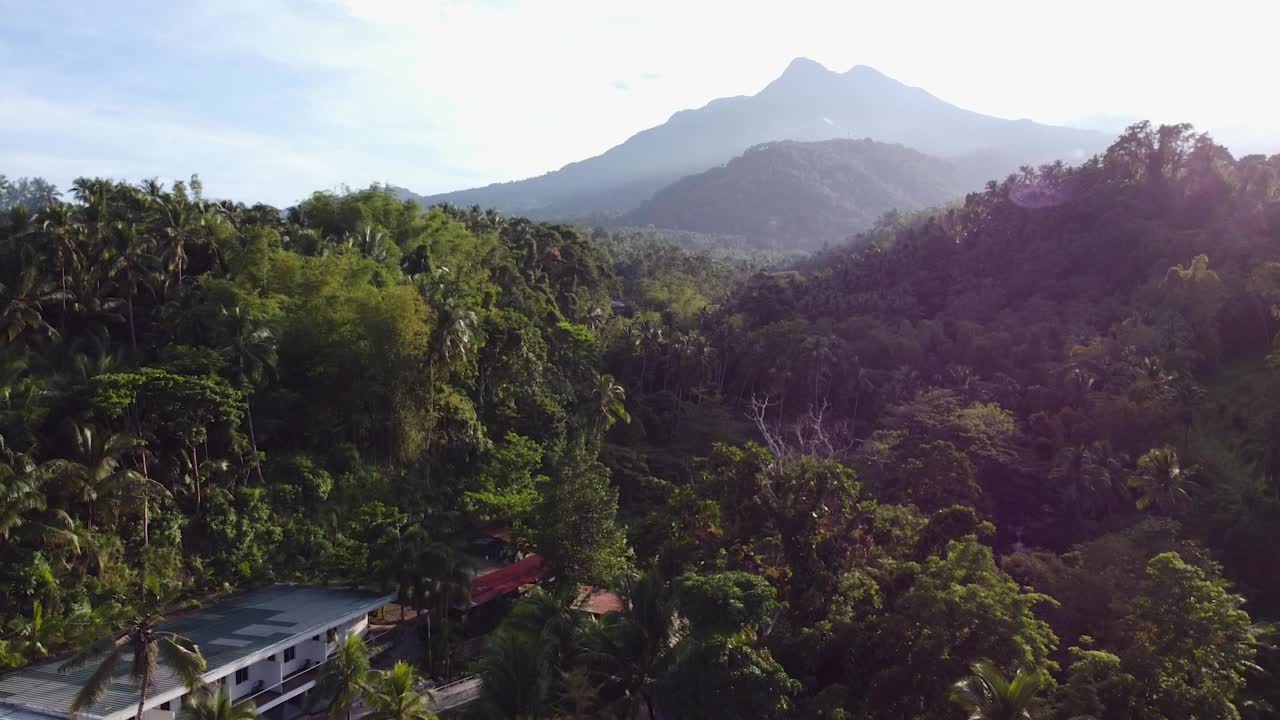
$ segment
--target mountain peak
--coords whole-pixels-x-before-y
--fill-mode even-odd
[[[823,65],[809,58],[797,57],[791,61],[783,73],[765,88],[765,92],[782,88],[809,88],[832,78],[838,77],[837,73],[830,70]]]
[[[804,57],[795,57],[788,65],[783,74],[783,76],[800,73],[830,73],[830,70],[820,63],[811,59]]]

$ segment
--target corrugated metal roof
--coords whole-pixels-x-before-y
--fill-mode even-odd
[[[515,563],[475,577],[472,581],[470,602],[472,606],[484,604],[498,597],[515,591],[524,586],[538,581],[544,573],[542,555],[532,554]]]
[[[0,720],[59,720],[52,716],[27,710],[21,708],[10,706],[0,705]]]
[[[187,637],[196,643],[207,660],[210,676],[218,677],[220,668],[295,637],[306,636],[345,617],[381,606],[388,599],[381,594],[335,588],[296,586],[277,586],[268,589],[246,593],[170,619],[163,624],[163,629]],[[0,676],[0,720],[46,720],[65,717],[72,701],[97,667],[92,661],[75,671],[59,672],[59,662],[52,662]],[[129,675],[129,663],[126,657],[117,668],[101,701],[81,714],[88,718],[104,718],[137,707],[139,685]],[[148,697],[156,697],[179,688],[182,680],[162,666],[156,674]]]

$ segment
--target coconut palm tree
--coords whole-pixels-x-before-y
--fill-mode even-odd
[[[626,705],[621,709],[623,717],[638,717],[642,705],[649,717],[657,717],[652,688],[673,652],[677,652],[683,635],[672,603],[668,584],[656,567],[638,577],[628,580],[625,595],[625,605],[622,613],[611,614],[584,628],[584,661],[598,687],[605,688]]]
[[[150,254],[150,244],[144,236],[140,235],[133,223],[117,222],[112,229],[112,254],[105,271],[113,278],[117,287],[125,297],[130,339],[130,347],[133,354],[137,355],[137,335],[135,319],[135,299],[141,288],[150,286],[162,279],[157,268],[159,259]]]
[[[10,462],[0,464],[0,540],[7,540],[12,531],[27,522],[30,513],[42,511],[47,507],[47,497],[44,487],[43,476],[33,471],[35,466],[23,455],[16,453]]]
[[[189,639],[160,628],[164,618],[159,611],[168,599],[160,590],[160,580],[154,576],[147,576],[143,588],[147,609],[129,620],[122,635],[105,637],[65,662],[59,668],[60,672],[73,671],[93,660],[97,666],[71,704],[68,715],[73,720],[84,710],[98,703],[109,685],[116,681],[115,672],[124,660],[129,663],[129,676],[137,683],[139,696],[136,719],[141,720],[146,699],[156,671],[162,665],[176,674],[190,692],[201,684],[201,675],[207,670],[207,664],[197,645]]]
[[[1044,677],[1040,672],[1032,673],[1019,670],[1012,679],[1007,678],[990,660],[978,660],[971,665],[972,675],[956,682],[950,694],[951,701],[961,706],[967,714],[968,720],[1032,720],[1038,701],[1037,694],[1044,684]]]
[[[317,698],[329,698],[329,719],[334,720],[350,720],[352,706],[366,690],[370,672],[369,650],[362,638],[354,633],[338,644],[336,652],[323,667],[317,682],[312,702]]]
[[[245,400],[247,428],[254,459],[254,465],[259,481],[265,485],[265,479],[262,474],[253,416],[251,397],[262,385],[265,379],[276,379],[276,365],[278,358],[276,338],[269,328],[258,324],[238,307],[229,310],[223,307],[223,313],[230,321],[230,341],[222,352],[236,372],[238,386],[242,388]]]
[[[206,687],[193,694],[189,702],[184,703],[178,715],[180,720],[255,720],[258,716],[254,703],[250,702],[235,704],[225,688],[219,688],[215,693]]]
[[[597,384],[594,392],[595,402],[595,425],[597,438],[602,437],[605,432],[619,421],[629,423],[631,419],[625,408],[625,389],[617,383],[614,377],[609,374],[600,374],[597,379]]]
[[[83,504],[87,512],[87,523],[92,529],[99,509],[110,510],[117,519],[123,505],[145,505],[147,497],[158,494],[167,494],[167,490],[160,484],[123,465],[120,458],[133,451],[137,445],[136,439],[122,433],[100,433],[94,426],[71,424],[73,443],[71,457],[47,463],[47,472],[60,476],[70,489],[73,501]]]
[[[1160,512],[1170,514],[1184,506],[1197,486],[1193,479],[1197,471],[1196,467],[1182,468],[1175,449],[1168,447],[1151,449],[1139,459],[1135,473],[1128,481],[1129,486],[1139,493],[1136,503],[1138,510],[1146,510],[1153,507]]]
[[[390,671],[382,672],[375,672],[364,694],[364,701],[370,712],[362,717],[370,720],[435,720],[436,715],[429,710],[430,694],[416,689],[420,678],[414,667],[403,661],[398,661]]]
[[[11,283],[0,282],[0,332],[9,344],[28,331],[35,333],[44,333],[48,338],[57,339],[60,335],[45,319],[43,304],[59,300],[64,302],[73,296],[70,292],[40,277],[35,267],[28,267]]]
[[[450,609],[470,598],[472,574],[470,565],[462,554],[448,544],[436,542],[429,545],[423,549],[419,559],[418,582],[415,588],[415,602],[420,604],[422,598],[429,597],[431,602],[427,615],[428,629],[428,667],[434,671],[434,623],[439,622],[442,636],[448,638],[447,631]],[[446,658],[446,675],[450,671],[451,655]]]
[[[553,675],[545,656],[545,645],[539,636],[509,627],[501,627],[490,636],[479,665],[482,682],[482,700],[491,716],[511,720],[533,720],[544,717],[549,708]]]

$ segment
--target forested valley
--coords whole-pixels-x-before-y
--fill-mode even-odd
[[[1027,168],[944,210],[889,216],[847,244],[783,267],[712,257],[645,234],[537,223],[476,208],[422,208],[381,188],[316,194],[288,210],[207,199],[198,178],[169,185],[82,179],[62,195],[41,181],[0,182],[0,503],[0,670],[74,651],[125,624],[148,577],[157,577],[189,603],[279,581],[397,588],[404,596],[448,597],[467,529],[500,524],[520,548],[542,554],[555,578],[520,601],[492,635],[475,669],[486,681],[477,716],[508,718],[1069,718],[1177,720],[1274,716],[1280,707],[1280,659],[1272,626],[1280,601],[1280,397],[1280,156],[1238,158],[1189,127],[1139,124],[1083,164]],[[611,588],[624,609],[596,619],[568,609],[580,583]]]

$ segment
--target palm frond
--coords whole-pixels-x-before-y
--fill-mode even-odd
[[[172,670],[180,677],[187,688],[194,689],[202,683],[201,676],[207,671],[207,663],[196,644],[187,638],[174,634],[164,634],[156,641],[156,651],[160,662]]]
[[[113,639],[108,638],[100,641],[62,664],[59,668],[60,673],[80,668],[91,659],[102,657],[100,663],[73,700],[68,712],[69,720],[74,720],[82,710],[93,706],[99,702],[111,681],[112,676],[127,645],[127,638]]]

